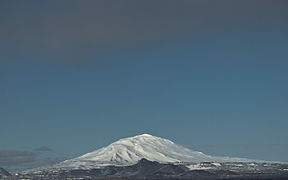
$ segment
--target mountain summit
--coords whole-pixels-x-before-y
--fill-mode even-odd
[[[56,165],[58,167],[85,168],[92,168],[96,166],[108,166],[106,165],[125,166],[136,164],[140,160],[144,158],[151,161],[156,161],[160,163],[177,163],[188,162],[192,163],[209,162],[243,162],[252,161],[252,160],[241,158],[217,157],[204,154],[204,153],[191,150],[175,143],[167,139],[162,138],[158,137],[148,134],[143,134],[132,137],[124,138],[119,140],[107,146],[100,149],[83,155],[79,157],[73,159],[67,160]]]
[[[116,164],[122,165],[133,164],[137,163],[140,159],[144,158],[151,161],[164,162],[183,162],[190,161],[188,162],[211,161],[211,157],[203,154],[203,153],[190,150],[174,143],[170,140],[154,136],[147,134],[143,134],[137,136],[121,139],[105,147],[93,152],[81,156],[77,159],[85,160],[102,161],[112,162]]]

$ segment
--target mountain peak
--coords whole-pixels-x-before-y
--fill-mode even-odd
[[[152,137],[154,136],[146,133],[142,134],[137,136],[144,137]]]
[[[141,138],[139,139],[144,138],[158,138],[160,137],[152,136],[154,135],[144,133],[144,134],[137,135],[132,137],[122,138],[125,139],[138,139]]]
[[[201,152],[194,151],[179,145],[167,139],[158,137],[148,134],[142,134],[135,136],[121,139],[107,146],[95,151],[88,153],[76,158],[62,162],[59,166],[66,166],[66,165],[75,167],[80,165],[83,166],[87,166],[89,162],[93,166],[102,166],[111,165],[124,166],[136,164],[140,160],[144,158],[150,161],[155,161],[161,163],[171,163],[188,162],[197,163],[206,161],[207,162],[247,161],[247,159],[238,158],[220,157],[215,157],[208,155],[204,154]]]

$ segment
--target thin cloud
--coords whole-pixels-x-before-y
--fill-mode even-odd
[[[22,169],[33,168],[48,165],[54,164],[63,160],[65,159],[63,158],[44,158],[40,157],[40,154],[36,152],[23,151],[13,150],[0,150],[0,167],[4,167],[6,169],[10,171],[20,170]]]
[[[41,146],[37,148],[34,150],[39,151],[45,151],[43,152],[48,151],[52,151],[54,150],[46,146]]]
[[[14,150],[0,150],[0,166],[8,166],[21,165],[29,163],[34,162],[37,160],[37,153],[33,152],[20,151]]]

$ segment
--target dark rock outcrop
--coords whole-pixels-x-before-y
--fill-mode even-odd
[[[3,168],[0,167],[0,180],[2,178],[11,177],[12,176],[8,171]]]

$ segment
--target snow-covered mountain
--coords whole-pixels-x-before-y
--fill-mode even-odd
[[[130,165],[135,164],[140,160],[144,158],[151,161],[156,161],[162,163],[189,163],[212,162],[243,162],[254,161],[248,159],[240,158],[218,157],[207,155],[201,152],[193,151],[189,149],[182,146],[176,144],[170,140],[154,136],[147,134],[143,134],[137,136],[121,139],[107,146],[95,151],[88,153],[76,158],[64,161],[54,166],[56,168],[67,168],[78,169],[76,168],[86,169],[109,165],[120,166],[126,166]]]

